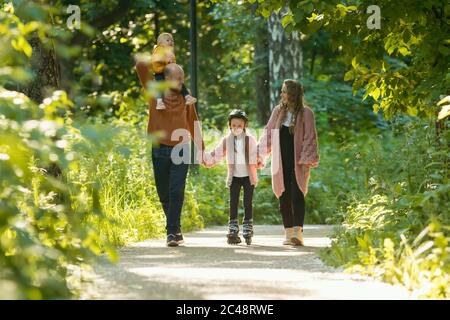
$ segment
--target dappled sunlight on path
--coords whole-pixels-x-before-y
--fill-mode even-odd
[[[317,250],[330,244],[330,240],[327,236],[331,231],[331,227],[322,225],[309,225],[304,227],[305,247],[282,246],[283,230],[281,226],[255,226],[255,236],[251,247],[244,244],[236,246],[227,245],[225,237],[226,227],[215,227],[185,235],[185,245],[174,248],[166,248],[164,240],[149,240],[131,245],[120,250],[121,261],[115,266],[105,262],[97,266],[93,284],[89,285],[83,298],[108,299],[406,299],[408,295],[405,289],[387,284],[355,274],[345,274],[341,270],[325,266],[317,256]]]

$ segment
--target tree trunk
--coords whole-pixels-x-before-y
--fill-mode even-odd
[[[270,98],[271,110],[279,103],[279,100],[281,85],[285,79],[292,79],[300,81],[302,76],[303,66],[302,68],[303,59],[302,50],[299,35],[300,34],[296,31],[291,34],[287,34],[283,28],[281,23],[281,19],[286,10],[284,7],[279,13],[273,12],[268,21],[269,37],[269,55],[270,77]]]
[[[47,91],[49,92],[60,87],[60,80],[61,76],[60,69],[55,53],[54,48],[48,49],[44,47],[39,38],[36,36],[29,41],[32,48],[32,56],[30,61],[33,74],[33,80],[20,90],[36,103],[42,103]]]
[[[30,61],[33,80],[20,89],[21,91],[31,99],[40,105],[44,99],[44,98],[54,90],[60,88],[61,75],[60,68],[53,45],[48,49],[44,46],[38,37],[36,35],[29,41],[32,48],[32,55]],[[48,174],[55,177],[62,177],[62,171],[57,163],[52,163],[47,167],[45,169]],[[56,136],[51,139],[56,140]]]
[[[258,26],[256,32],[254,46],[254,61],[255,71],[256,93],[258,120],[260,124],[266,124],[270,116],[271,111],[270,104],[270,90],[269,81],[270,77],[268,49],[269,41],[267,25],[265,21],[261,18],[257,18]]]

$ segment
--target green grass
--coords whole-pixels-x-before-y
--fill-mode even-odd
[[[450,184],[448,178],[448,152],[444,146],[448,145],[449,131],[445,132],[437,142],[433,126],[426,122],[420,121],[416,123],[405,123],[392,133],[388,133],[376,139],[362,140],[356,139],[350,148],[359,156],[349,161],[351,168],[346,173],[355,176],[360,175],[359,189],[349,189],[342,202],[336,202],[339,213],[333,220],[337,225],[334,234],[331,248],[325,249],[321,252],[322,259],[332,266],[344,266],[349,270],[377,276],[385,281],[405,285],[415,297],[450,298],[450,257],[449,253],[450,229]],[[346,186],[351,186],[345,178],[341,183]]]

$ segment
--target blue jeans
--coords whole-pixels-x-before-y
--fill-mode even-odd
[[[161,144],[160,143],[159,147],[153,146],[152,151],[152,158],[154,174],[157,192],[165,214],[166,216],[166,228],[167,234],[173,234],[181,232],[181,213],[184,200],[184,196],[186,180],[189,167],[189,163],[174,164],[171,158],[171,155],[173,147]],[[183,155],[183,150],[178,154]]]

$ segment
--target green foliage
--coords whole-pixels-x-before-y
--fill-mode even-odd
[[[438,102],[437,106],[441,108],[441,109],[438,115],[438,120],[442,120],[446,118],[450,115],[450,96],[446,96]]]
[[[403,284],[416,295],[424,297],[448,298],[449,265],[448,249],[450,218],[448,210],[450,203],[450,184],[448,180],[448,152],[449,130],[445,131],[438,141],[434,141],[434,131],[429,123],[400,121],[397,132],[403,135],[377,141],[372,141],[366,149],[358,145],[359,159],[351,162],[355,170],[365,175],[364,189],[349,191],[347,199],[352,199],[335,220],[338,224],[331,248],[324,251],[321,256],[332,265],[345,265],[349,270],[358,271],[382,277],[386,281]]]
[[[253,56],[254,52],[255,32],[260,25],[266,23],[263,19],[258,19],[251,11],[248,5],[237,5],[229,0],[211,6],[207,14],[210,24],[208,31],[200,40],[200,54],[199,59],[201,63],[199,70],[200,78],[200,90],[204,104],[200,104],[200,115],[212,125],[220,129],[224,128],[226,114],[234,108],[240,108],[246,110],[253,124],[257,122],[256,109],[254,77],[257,71],[254,65]],[[208,107],[202,108],[203,105]]]
[[[153,47],[156,43],[157,32],[170,32],[174,35],[176,60],[184,69],[186,86],[190,88],[189,3],[179,3],[175,1],[150,1],[146,4],[141,1],[133,1],[129,11],[115,22],[96,33],[95,37],[83,47],[81,57],[74,62],[71,86],[67,89],[76,99],[76,103],[83,106],[83,110],[88,114],[104,117],[120,117],[125,107],[136,107],[135,113],[143,115],[148,108],[145,103],[137,104],[130,101],[141,99],[142,89],[134,69],[135,55],[142,53],[151,54]],[[198,2],[198,75],[199,97],[198,110],[201,118],[207,120],[208,125],[223,128],[222,116],[238,104],[248,111],[256,111],[254,82],[253,53],[253,39],[251,30],[255,30],[256,26],[266,22],[260,19],[255,20],[247,6],[240,6],[230,3],[211,4],[207,2]],[[87,23],[97,24],[97,16],[110,9],[110,3],[94,3],[87,1],[79,1],[81,5],[81,15],[88,18]],[[255,112],[250,112],[251,117],[256,120]]]
[[[68,81],[73,102],[64,91],[54,91],[38,106],[23,94],[7,89],[25,86],[32,77],[29,62],[33,54],[29,39],[36,34],[44,46],[52,45],[62,58],[73,57],[78,46],[66,47],[67,32],[59,27],[64,25],[64,1],[55,3],[54,10],[44,4],[17,2],[4,5],[1,12],[0,34],[2,38],[0,90],[0,164],[1,168],[0,219],[0,277],[1,297],[36,299],[73,297],[77,288],[72,276],[77,269],[93,263],[96,256],[106,252],[113,261],[116,257],[113,247],[164,235],[165,219],[156,193],[151,165],[150,140],[145,131],[147,104],[142,95],[133,66],[133,54],[145,47],[150,51],[154,42],[153,31],[147,24],[152,17],[136,13],[136,21],[117,31],[117,25],[107,28],[106,33],[100,33],[92,46],[83,47],[83,57],[75,61],[73,74],[64,74],[64,81]],[[199,228],[207,224],[225,223],[228,217],[227,198],[224,192],[224,167],[219,167],[197,175],[191,175],[188,180],[182,217],[183,232]],[[80,1],[79,5],[89,13],[88,22],[94,21],[103,9],[112,10],[106,3],[96,4]],[[179,38],[180,61],[186,61],[186,35]],[[78,83],[70,82],[72,75],[80,75]],[[134,38],[123,38],[123,32],[133,34]],[[91,117],[99,112],[103,112],[100,117]],[[72,66],[65,61],[66,68]]]
[[[445,1],[379,1],[375,4],[380,7],[381,15],[380,29],[369,29],[367,21],[371,15],[365,12],[369,6],[374,4],[370,1],[354,1],[344,4],[339,1],[287,1],[288,12],[282,20],[287,32],[297,30],[307,35],[312,34],[323,28],[330,34],[332,48],[340,53],[349,69],[343,80],[352,80],[354,92],[363,87],[366,97],[370,96],[377,102],[373,105],[374,111],[380,110],[389,118],[399,113],[415,116],[434,115],[437,111],[435,106],[441,94],[447,93],[450,86],[449,65],[450,61],[448,57],[450,53],[448,36],[450,29],[448,22],[450,7]],[[262,1],[251,0],[247,2],[258,4],[258,12],[266,18],[275,10],[279,10],[287,2],[278,0]]]
[[[3,89],[0,93],[0,172],[1,178],[0,209],[0,286],[7,288],[6,297],[33,299],[68,297],[72,295],[71,287],[66,278],[72,265],[81,265],[89,262],[105,249],[113,260],[114,252],[94,227],[84,224],[85,216],[95,215],[101,218],[103,213],[95,201],[80,207],[77,203],[86,203],[88,196],[95,197],[99,190],[94,185],[84,191],[75,184],[68,183],[64,177],[55,177],[48,172],[55,167],[65,171],[73,165],[76,154],[66,153],[67,137],[70,133],[70,126],[61,118],[55,114],[71,105],[64,92],[56,92],[42,104],[39,108],[23,94]]]
[[[85,223],[89,225],[94,225],[114,246],[122,246],[129,243],[165,235],[165,217],[155,188],[151,156],[151,145],[152,141],[142,128],[119,120],[106,122],[99,118],[95,118],[76,129],[81,134],[72,141],[79,143],[71,150],[79,155],[79,159],[71,168],[68,174],[68,180],[84,189],[96,183],[100,187],[99,202],[105,213],[107,219],[100,219],[96,216],[89,216]],[[208,180],[198,181],[191,175],[188,179],[182,216],[182,224],[184,232],[204,227],[204,220],[202,214],[202,202],[206,207],[215,202],[205,202],[202,196],[202,190],[212,190],[204,187],[204,183],[212,183]],[[109,137],[107,141],[99,140],[99,136],[105,136]]]
[[[254,192],[253,206],[254,214],[254,220],[257,225],[259,223],[264,224],[282,224],[281,215],[279,209],[279,201],[275,196],[272,190],[272,183],[270,175],[263,175],[259,175],[260,180]]]
[[[386,123],[380,115],[374,114],[371,109],[371,105],[367,103],[361,103],[362,94],[352,95],[352,89],[350,85],[318,75],[318,80],[310,77],[305,77],[303,83],[305,87],[305,91],[306,103],[312,107],[316,115],[316,121],[319,132],[327,136],[331,135],[334,137],[327,137],[324,142],[325,146],[329,143],[336,141],[348,141],[355,132],[363,132],[371,134],[376,134],[386,128]]]
[[[114,252],[94,228],[83,223],[85,216],[92,214],[102,217],[102,212],[96,201],[82,208],[76,205],[76,201],[84,201],[87,194],[75,185],[66,182],[64,175],[58,175],[57,172],[68,170],[77,156],[72,153],[66,153],[67,137],[70,133],[71,111],[73,104],[64,91],[56,91],[45,99],[42,104],[36,105],[26,95],[4,88],[31,78],[25,64],[33,51],[26,38],[32,31],[43,37],[50,31],[49,25],[39,21],[23,22],[16,16],[12,4],[4,4],[1,11],[0,33],[2,44],[0,68],[3,72],[0,84],[0,260],[0,297],[5,298],[34,299],[51,298],[66,298],[72,296],[74,289],[68,279],[73,265],[81,266],[92,261],[101,251],[100,247],[107,251],[112,260],[115,256]],[[42,12],[37,6],[31,6],[21,13],[29,16],[38,15]],[[93,186],[87,191],[94,199],[99,190]]]
[[[118,1],[52,1],[51,6],[45,1],[35,2],[16,0],[2,4],[0,12],[0,183],[0,297],[33,299],[74,297],[77,287],[73,280],[75,270],[95,262],[95,256],[105,253],[115,261],[115,246],[164,235],[165,218],[156,193],[151,165],[151,137],[145,134],[148,106],[134,69],[134,55],[151,52],[158,32],[168,31],[174,34],[178,62],[185,67],[189,85],[189,15],[187,3],[151,0],[127,2],[123,13],[112,20],[109,15],[117,9]],[[306,223],[333,223],[338,225],[331,248],[323,252],[323,258],[333,265],[346,265],[349,269],[377,275],[388,281],[405,285],[418,295],[448,298],[449,267],[448,246],[449,234],[448,129],[448,99],[438,95],[449,95],[448,5],[441,1],[381,1],[381,30],[370,30],[366,26],[368,1],[307,1],[288,1],[289,9],[282,22],[287,31],[301,30],[305,65],[310,64],[309,73],[304,75],[307,102],[315,110],[322,163],[312,173],[307,202]],[[253,50],[255,29],[266,21],[254,17],[253,8],[266,18],[287,2],[278,0],[263,1],[251,0],[238,5],[233,1],[199,2],[199,111],[205,127],[226,128],[227,110],[239,106],[249,112],[253,129],[256,117]],[[224,224],[228,221],[228,190],[225,184],[226,166],[220,165],[212,169],[199,168],[199,174],[189,173],[181,222],[184,232],[209,225]],[[61,86],[67,90],[48,91],[42,104],[33,103],[22,92],[34,75],[30,63],[36,59],[32,44],[37,38],[46,49],[54,49],[63,68]],[[255,192],[254,213],[256,223],[281,223],[277,200],[272,191],[270,176],[260,175],[260,182]],[[82,30],[71,33],[65,28],[66,8],[70,4],[81,5]],[[434,133],[434,122],[413,121],[409,116],[436,115],[440,109],[441,131]],[[388,123],[369,111],[372,107],[394,121]],[[150,92],[154,94],[160,87],[153,85]],[[397,113],[410,115],[398,118]],[[342,81],[353,81],[353,86]]]
[[[432,123],[440,109],[439,119],[446,119],[448,108],[440,95],[448,95],[449,81],[449,23],[450,6],[444,1],[380,1],[375,4],[381,9],[381,29],[370,29],[368,23],[370,14],[365,10],[374,3],[367,1],[354,1],[343,3],[339,1],[264,1],[248,0],[257,6],[257,11],[266,18],[284,6],[288,9],[281,21],[287,32],[301,31],[306,50],[312,54],[304,60],[310,63],[310,75],[305,80],[306,94],[310,104],[317,112],[321,156],[321,165],[313,171],[309,194],[310,202],[321,205],[312,208],[313,215],[323,215],[326,221],[339,224],[332,247],[323,253],[323,258],[333,265],[345,265],[353,269],[379,275],[387,281],[404,284],[419,295],[431,297],[448,297],[449,268],[448,247],[449,232],[448,127],[445,122]],[[382,120],[366,115],[367,109],[349,98],[348,89],[341,81],[353,81],[353,93],[359,101],[361,90],[365,106],[372,104],[374,112],[382,112],[386,119],[394,119],[392,132]],[[395,117],[399,114],[425,118],[427,122],[416,123],[408,117]],[[312,82],[312,71],[316,64],[319,73]],[[328,45],[337,54],[329,60]],[[342,75],[341,64],[350,69]]]
[[[224,225],[228,223],[229,215],[229,193],[226,184],[226,168],[224,164],[208,169],[201,167],[198,174],[190,177],[188,186],[188,190],[192,191],[198,204],[198,209],[205,226],[218,225]]]

